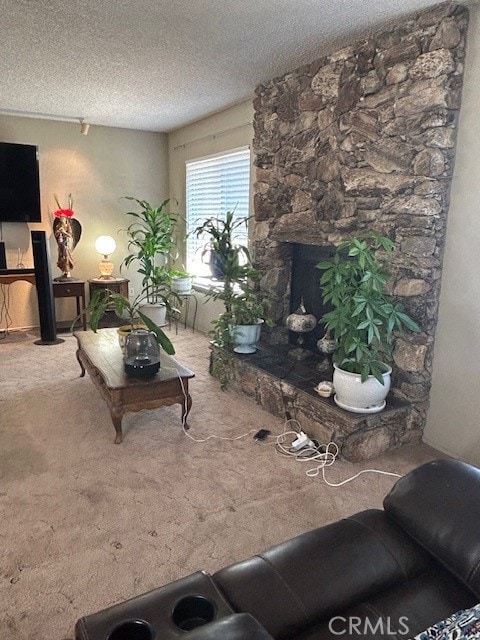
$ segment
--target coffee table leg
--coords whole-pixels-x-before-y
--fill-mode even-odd
[[[122,430],[122,422],[123,414],[112,409],[110,411],[111,418],[116,432],[116,436],[114,441],[115,445],[121,443],[123,439]]]
[[[187,418],[191,408],[192,404],[192,400],[191,395],[187,393],[186,397],[186,401],[182,402],[182,413],[181,417],[182,421],[182,424],[187,431],[189,427],[189,426],[187,422]]]

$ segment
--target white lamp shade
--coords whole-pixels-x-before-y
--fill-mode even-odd
[[[95,242],[95,247],[96,251],[102,255],[107,256],[111,254],[115,251],[116,247],[116,243],[113,237],[105,235],[98,237]]]

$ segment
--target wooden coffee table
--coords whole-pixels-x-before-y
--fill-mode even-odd
[[[96,332],[90,331],[74,332],[78,345],[76,355],[81,368],[81,377],[85,375],[86,370],[106,401],[109,408],[112,421],[116,432],[115,443],[122,443],[122,418],[125,413],[173,405],[177,403],[182,406],[181,420],[184,427],[188,430],[187,417],[192,405],[192,399],[188,392],[188,382],[195,374],[161,350],[161,370],[152,378],[144,380],[127,376],[124,371],[123,356],[120,348],[116,329],[101,329]]]

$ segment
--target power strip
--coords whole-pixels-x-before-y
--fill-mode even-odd
[[[312,448],[315,446],[313,442],[305,432],[301,431],[298,436],[291,444],[291,449],[296,452],[304,448]]]

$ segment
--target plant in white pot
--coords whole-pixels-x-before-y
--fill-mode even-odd
[[[235,219],[233,212],[228,211],[223,219],[211,217],[194,231],[197,236],[206,239],[214,251],[219,269],[222,273],[220,286],[212,286],[207,293],[207,299],[222,300],[225,310],[218,318],[212,321],[214,327],[210,334],[215,345],[225,348],[232,348],[239,353],[252,353],[256,351],[255,343],[259,340],[261,327],[264,323],[271,324],[264,316],[270,304],[269,300],[257,290],[260,273],[252,265],[251,258],[248,248],[235,242],[235,234],[239,227],[247,224],[249,218]]]
[[[269,319],[265,320],[264,316],[270,304],[268,300],[256,290],[256,284],[258,280],[259,272],[249,267],[246,270],[245,279],[237,281],[232,291],[230,299],[223,297],[226,310],[215,322],[215,327],[217,342],[223,342],[225,346],[232,345],[235,352],[242,354],[250,354],[256,351],[256,344],[260,338],[261,328],[264,323],[271,324]],[[226,336],[228,330],[228,339]]]
[[[321,319],[337,343],[333,356],[334,370],[333,382],[335,390],[335,402],[344,409],[359,413],[374,413],[382,410],[390,387],[391,359],[395,332],[407,330],[416,332],[420,330],[415,321],[404,312],[403,304],[397,303],[386,291],[387,271],[378,260],[377,252],[381,250],[387,257],[394,249],[393,241],[370,230],[342,242],[331,260],[321,262],[316,266],[323,271],[320,281],[324,303],[333,307]]]
[[[171,291],[179,295],[185,295],[189,294],[192,290],[193,284],[193,276],[189,274],[187,270],[183,268],[176,268],[172,269],[170,273],[171,279]]]
[[[177,220],[175,215],[171,214],[168,210],[170,199],[166,199],[158,206],[153,206],[146,201],[131,197],[126,195],[126,199],[135,202],[139,207],[140,211],[130,211],[126,214],[136,219],[125,230],[128,237],[128,247],[129,253],[121,263],[128,268],[134,262],[139,264],[138,272],[143,276],[142,284],[146,299],[142,305],[142,312],[149,317],[159,326],[167,324],[166,318],[171,290],[171,270],[168,265],[172,257],[172,253],[176,246],[174,236]]]

